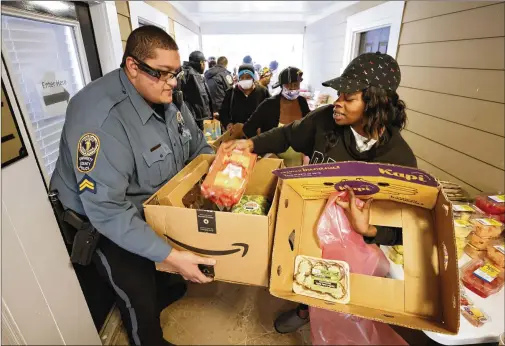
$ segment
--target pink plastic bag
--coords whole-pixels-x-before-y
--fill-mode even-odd
[[[339,192],[330,196],[326,205],[325,209],[318,222],[317,233],[323,253],[323,258],[344,261],[348,263],[352,273],[377,276],[385,276],[389,271],[389,262],[381,250],[375,245],[366,244],[362,236],[353,231],[343,209],[336,205],[335,201],[339,195],[345,199],[348,194]],[[365,345],[369,344],[378,345],[408,345],[389,325],[383,323],[372,321],[346,314],[339,313],[310,307],[310,316],[313,345]],[[356,205],[361,208],[364,202],[356,198]]]

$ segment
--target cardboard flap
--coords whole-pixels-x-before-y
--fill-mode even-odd
[[[344,191],[347,186],[351,187],[357,196],[364,198],[372,197],[379,200],[389,200],[419,206],[431,210],[435,205],[439,190],[437,180],[429,174],[421,170],[400,166],[384,164],[360,162],[339,162],[333,163],[285,168],[274,171],[275,175],[284,180],[304,199],[312,199],[327,198],[336,191]]]

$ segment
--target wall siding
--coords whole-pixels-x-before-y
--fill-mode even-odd
[[[123,49],[125,49],[127,39],[132,30],[130,22],[130,16],[128,4],[128,1],[115,1],[116,10],[118,15],[118,19]]]
[[[471,195],[484,191],[503,191],[505,187],[505,128],[505,32],[505,4],[501,2],[460,2],[408,1],[405,8],[397,58],[402,70],[402,79],[399,95],[407,104],[409,121],[404,136],[418,158],[419,167],[444,180],[450,180],[459,184]]]

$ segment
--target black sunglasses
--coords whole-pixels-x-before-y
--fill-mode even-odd
[[[134,59],[136,64],[140,70],[148,74],[153,77],[158,79],[162,81],[166,81],[174,79],[174,78],[179,79],[184,75],[184,71],[182,69],[176,72],[164,71],[153,68],[133,55],[129,54],[127,55]]]

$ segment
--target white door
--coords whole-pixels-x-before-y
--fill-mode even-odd
[[[69,98],[74,95],[90,81],[88,68],[78,22],[69,20],[40,15],[2,7],[2,53],[17,96],[20,102],[21,112],[27,127],[28,133],[34,145],[35,152],[47,187],[59,153],[59,143]]]
[[[181,58],[181,62],[189,60],[189,55],[194,51],[201,50],[200,46],[199,35],[193,32],[184,26],[178,23],[179,22],[174,22],[174,31],[175,39],[179,48],[180,58]],[[208,58],[208,56],[205,57]]]
[[[2,189],[1,245],[1,262],[2,333],[8,333],[2,340],[11,344],[36,345],[101,345],[100,339],[94,325],[92,318],[64,244],[48,198],[46,188],[38,167],[34,151],[29,143],[28,132],[23,123],[23,118],[17,106],[16,98],[5,69],[2,65],[2,139],[6,145],[2,145]]]

